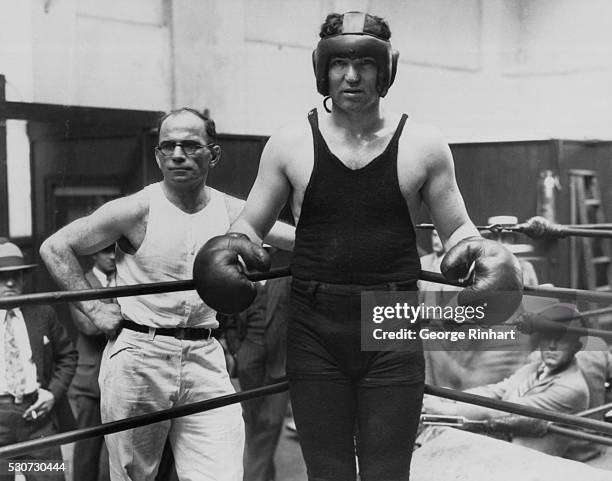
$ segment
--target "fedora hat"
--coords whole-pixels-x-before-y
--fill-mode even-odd
[[[23,254],[19,247],[5,238],[0,238],[0,272],[24,270],[32,269],[38,265],[35,264],[25,264]]]
[[[548,327],[542,331],[535,333],[541,335],[548,333],[554,335],[564,335],[568,330],[568,328],[580,328],[585,326],[580,316],[580,312],[574,304],[568,303],[557,302],[535,310],[532,313],[535,317],[548,322]],[[579,338],[581,334],[571,333],[570,330],[570,334]]]

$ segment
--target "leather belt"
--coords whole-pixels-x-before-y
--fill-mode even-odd
[[[125,319],[121,327],[131,330],[144,333],[149,333],[153,330],[153,335],[158,335],[174,337],[174,338],[182,340],[209,340],[213,334],[213,329],[209,328],[191,328],[187,327],[167,328],[153,328],[135,323],[130,320]]]
[[[27,394],[23,396],[21,401],[19,403],[14,396],[10,394],[0,395],[0,404],[23,404],[30,405],[37,401],[38,396],[38,392],[34,390],[34,392]]]

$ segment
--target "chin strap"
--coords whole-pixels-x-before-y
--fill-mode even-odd
[[[323,105],[325,109],[328,113],[330,113],[332,112],[330,108],[329,109],[326,102],[332,98],[330,96],[326,96],[323,101]]]

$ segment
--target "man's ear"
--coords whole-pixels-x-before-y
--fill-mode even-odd
[[[210,148],[210,149],[213,155],[213,156],[209,162],[209,166],[212,168],[216,166],[221,159],[222,153],[221,147],[219,145],[215,144]]]

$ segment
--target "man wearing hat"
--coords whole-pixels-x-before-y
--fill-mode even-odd
[[[579,336],[566,328],[577,323],[573,321],[568,323],[568,319],[579,314],[574,305],[565,303],[555,303],[530,314],[537,321],[554,321],[558,328],[535,331],[534,339],[539,347],[540,359],[525,365],[508,378],[498,383],[466,390],[465,392],[547,410],[570,414],[585,410],[589,404],[589,390],[586,380],[577,364],[575,355],[583,347]],[[427,398],[424,403],[426,413],[463,416],[470,420],[486,420],[493,431],[508,433],[513,443],[525,446],[552,455],[563,456],[568,448],[571,439],[557,434],[546,434],[546,423],[541,421],[478,406],[435,398]]]
[[[0,309],[0,446],[42,437],[75,427],[74,420],[65,395],[75,372],[78,354],[63,327],[58,320],[54,310],[49,306],[26,306],[22,308]],[[0,241],[0,298],[22,295],[24,289],[25,274],[37,265],[25,264],[21,249],[3,237]],[[61,461],[62,457],[59,445],[34,451],[20,457],[20,459],[30,458],[39,461],[44,460]],[[27,480],[38,480],[47,479],[48,473],[41,474],[27,473]],[[0,474],[0,479],[6,478]]]

